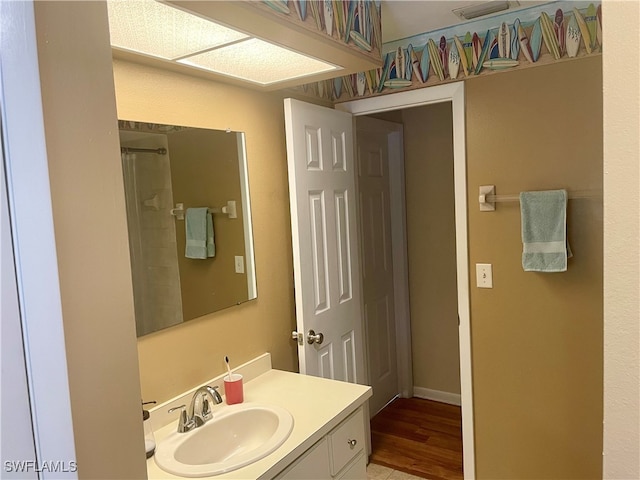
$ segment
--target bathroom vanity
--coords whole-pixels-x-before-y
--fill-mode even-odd
[[[238,479],[366,479],[366,471],[369,437],[367,402],[372,393],[371,387],[326,379],[271,369],[270,356],[266,354],[236,369],[245,377],[244,398],[246,405],[252,404],[279,407],[288,411],[293,416],[293,426],[287,439],[270,454],[248,465],[210,478]],[[188,402],[193,392],[188,392],[156,407],[151,414],[158,446],[175,431],[177,424],[177,413],[167,414],[168,409]],[[173,475],[161,469],[153,457],[147,460],[148,479],[175,479],[184,477]],[[213,407],[213,421],[234,406],[228,406],[224,403]],[[206,383],[213,386],[222,384],[222,375]],[[190,435],[191,432],[178,435]]]

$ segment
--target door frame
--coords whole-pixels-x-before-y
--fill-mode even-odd
[[[0,99],[7,194],[24,349],[28,389],[33,427],[36,459],[64,461],[68,470],[55,472],[40,472],[40,478],[78,478],[75,467],[76,457],[60,291],[45,137],[34,15],[34,3],[30,2],[0,2],[0,15],[7,28],[0,37],[0,48],[3,54],[0,58]]]
[[[395,93],[387,95],[350,101],[335,105],[336,109],[348,112],[355,116],[367,115],[389,111],[445,102],[452,102],[455,210],[456,236],[457,282],[460,358],[461,396],[464,479],[475,479],[475,447],[474,442],[471,345],[470,323],[469,276],[467,210],[465,109],[465,93],[464,82],[454,82],[448,84]]]

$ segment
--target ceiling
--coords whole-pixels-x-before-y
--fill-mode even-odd
[[[463,23],[465,23],[451,11],[455,9],[485,2],[481,0],[465,0],[461,1],[453,0],[382,0],[382,33],[383,43],[389,42]],[[548,1],[540,1],[520,0],[520,6],[509,10],[512,11],[550,2]]]

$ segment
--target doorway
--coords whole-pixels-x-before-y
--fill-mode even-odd
[[[365,333],[369,354],[369,380],[374,393],[370,400],[372,445],[371,462],[377,467],[386,467],[424,478],[462,479],[462,453],[456,271],[452,118],[451,101],[410,108],[356,118],[356,166],[360,204]],[[396,350],[394,332],[408,323],[410,317],[411,330],[397,344],[397,351],[411,351],[411,374],[409,386],[400,392],[398,375],[391,371],[389,359]],[[404,314],[394,310],[394,288],[395,284],[409,293]],[[398,170],[402,188],[394,188],[397,198],[392,202],[389,197],[391,179],[388,172]],[[402,152],[394,152],[393,142],[397,131],[401,137]],[[391,250],[405,253],[392,259]],[[394,203],[397,211],[390,215],[390,203]]]
[[[356,118],[356,151],[354,157],[355,165],[356,193],[358,198],[361,253],[365,358],[368,363],[368,383],[373,387],[373,395],[369,401],[370,417],[374,416],[398,395],[408,397],[412,395],[412,366],[409,355],[402,355],[400,347],[410,345],[409,317],[408,279],[406,249],[406,234],[402,139],[402,124],[364,116]]]
[[[435,104],[382,113],[372,117],[357,117],[356,175],[360,202],[364,312],[369,364],[369,381],[375,391],[369,405],[372,417],[396,396],[407,397],[415,396],[460,406],[459,341],[458,334],[453,166],[451,101]]]
[[[464,131],[464,86],[462,82],[428,88],[339,104],[336,108],[360,116],[400,110],[406,108],[447,102],[451,102],[453,133],[453,174],[454,194],[456,278],[457,293],[458,333],[460,370],[460,401],[462,413],[462,434],[465,454],[463,460],[465,478],[475,478],[471,372],[469,309],[468,262],[466,195],[466,167]],[[406,342],[403,348],[398,349],[398,358],[406,360],[409,355],[409,365],[412,359]],[[407,388],[404,383],[400,388]]]

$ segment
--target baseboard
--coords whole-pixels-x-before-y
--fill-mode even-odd
[[[413,387],[413,393],[414,397],[416,397],[431,400],[449,404],[459,406],[461,405],[461,395],[448,392],[441,391],[429,389],[422,387]]]

